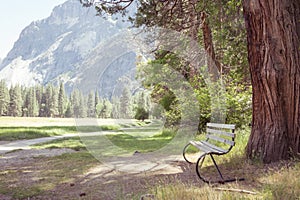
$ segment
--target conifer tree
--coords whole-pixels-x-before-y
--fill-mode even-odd
[[[61,82],[60,84],[58,98],[58,113],[60,117],[63,117],[65,113],[66,107],[66,99],[67,101],[64,87],[64,84]]]
[[[129,88],[125,87],[120,98],[120,117],[123,118],[132,118],[131,113],[131,96],[132,98]]]
[[[94,92],[90,92],[88,96],[87,105],[87,117],[95,117],[95,100],[96,98],[94,97],[95,93]]]
[[[97,106],[100,102],[100,99],[98,91],[96,89],[95,96],[95,102],[94,107],[95,113],[95,117],[98,117]]]
[[[120,99],[116,97],[112,97],[112,118],[117,119],[121,118],[120,117]]]
[[[7,86],[4,80],[1,80],[0,83],[0,116],[7,115],[8,104],[9,102],[9,95]]]
[[[39,112],[38,103],[36,97],[36,92],[34,87],[30,87],[32,88],[26,88],[28,89],[24,90],[25,96],[23,105],[22,110],[22,116],[33,117],[34,117],[38,116]]]
[[[12,86],[9,91],[10,100],[9,102],[9,106],[8,110],[9,116],[18,117],[16,116],[21,116],[22,112],[22,104],[21,87],[18,85],[14,86]]]

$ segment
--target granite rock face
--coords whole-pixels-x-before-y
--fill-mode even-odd
[[[18,84],[28,86],[39,84],[45,85],[49,83],[57,83],[61,81],[66,84],[67,91],[76,86],[90,91],[94,87],[102,87],[101,90],[106,90],[105,95],[108,97],[112,95],[113,91],[112,87],[116,84],[120,84],[124,76],[133,80],[134,78],[136,59],[136,52],[132,48],[122,47],[122,41],[116,41],[127,37],[120,38],[119,34],[124,34],[128,30],[129,24],[119,17],[113,18],[109,16],[105,19],[96,15],[96,10],[92,7],[88,8],[81,5],[78,0],[70,0],[54,8],[51,14],[48,18],[33,22],[24,29],[8,55],[0,63],[0,79],[5,79],[9,85],[13,85]]]

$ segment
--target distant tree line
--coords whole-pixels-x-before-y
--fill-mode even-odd
[[[112,97],[112,99],[100,98],[98,91],[91,91],[87,94],[83,94],[79,89],[73,89],[70,94],[66,94],[64,84],[60,82],[59,87],[49,84],[45,86],[39,85],[31,87],[27,87],[16,85],[8,87],[5,81],[1,79],[0,84],[0,116],[27,117],[49,117],[70,118],[74,117],[79,118],[83,118],[87,117],[92,118],[135,118],[143,120],[151,117],[156,118],[160,117],[161,113],[157,111],[159,107],[151,104],[149,99],[142,90],[132,95],[129,89],[125,88],[120,97]],[[149,111],[154,109],[154,112]]]

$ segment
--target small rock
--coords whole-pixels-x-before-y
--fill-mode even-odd
[[[140,154],[142,152],[136,151],[132,154],[135,155]]]
[[[87,195],[85,194],[87,193],[83,192],[82,193],[81,192],[79,196],[82,197]]]
[[[146,195],[142,195],[140,198],[140,200],[154,200],[155,199],[155,195],[151,194],[144,194]]]

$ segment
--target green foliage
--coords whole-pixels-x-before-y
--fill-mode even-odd
[[[58,113],[60,117],[66,116],[65,115],[66,109],[67,103],[66,105],[67,101],[64,87],[64,85],[61,81],[59,88],[58,101]]]
[[[120,117],[125,119],[128,118],[132,118],[132,114],[131,110],[132,112],[131,106],[132,96],[130,91],[128,87],[125,87],[120,98]]]
[[[21,87],[18,85],[15,86],[10,88],[9,93],[10,98],[8,110],[8,115],[11,116],[18,117],[16,116],[21,116],[22,112],[22,104]]]
[[[96,107],[97,112],[99,117],[102,118],[111,118],[113,107],[112,103],[107,99],[106,99],[99,101],[99,102]]]
[[[34,117],[38,116],[39,112],[39,105],[37,101],[36,95],[36,91],[34,87],[30,87],[32,88],[25,89],[24,91],[26,94],[25,96],[25,100],[22,107],[22,116],[30,117]]]
[[[9,90],[8,92],[7,86],[4,80],[1,80],[0,83],[0,116],[6,115],[8,110],[9,96]]]
[[[135,114],[135,119],[144,121],[144,120],[149,118],[149,112],[146,111],[145,108],[141,107],[138,107]]]
[[[87,117],[96,117],[95,102],[96,99],[94,95],[96,94],[92,91],[91,91],[88,96],[87,105]],[[97,100],[98,102],[98,99]]]
[[[226,94],[227,100],[228,109],[227,110],[227,123],[234,124],[239,128],[239,127],[248,126],[251,124],[252,114],[252,97],[251,88],[245,88],[245,86],[241,84],[237,85],[231,84],[229,86]]]

